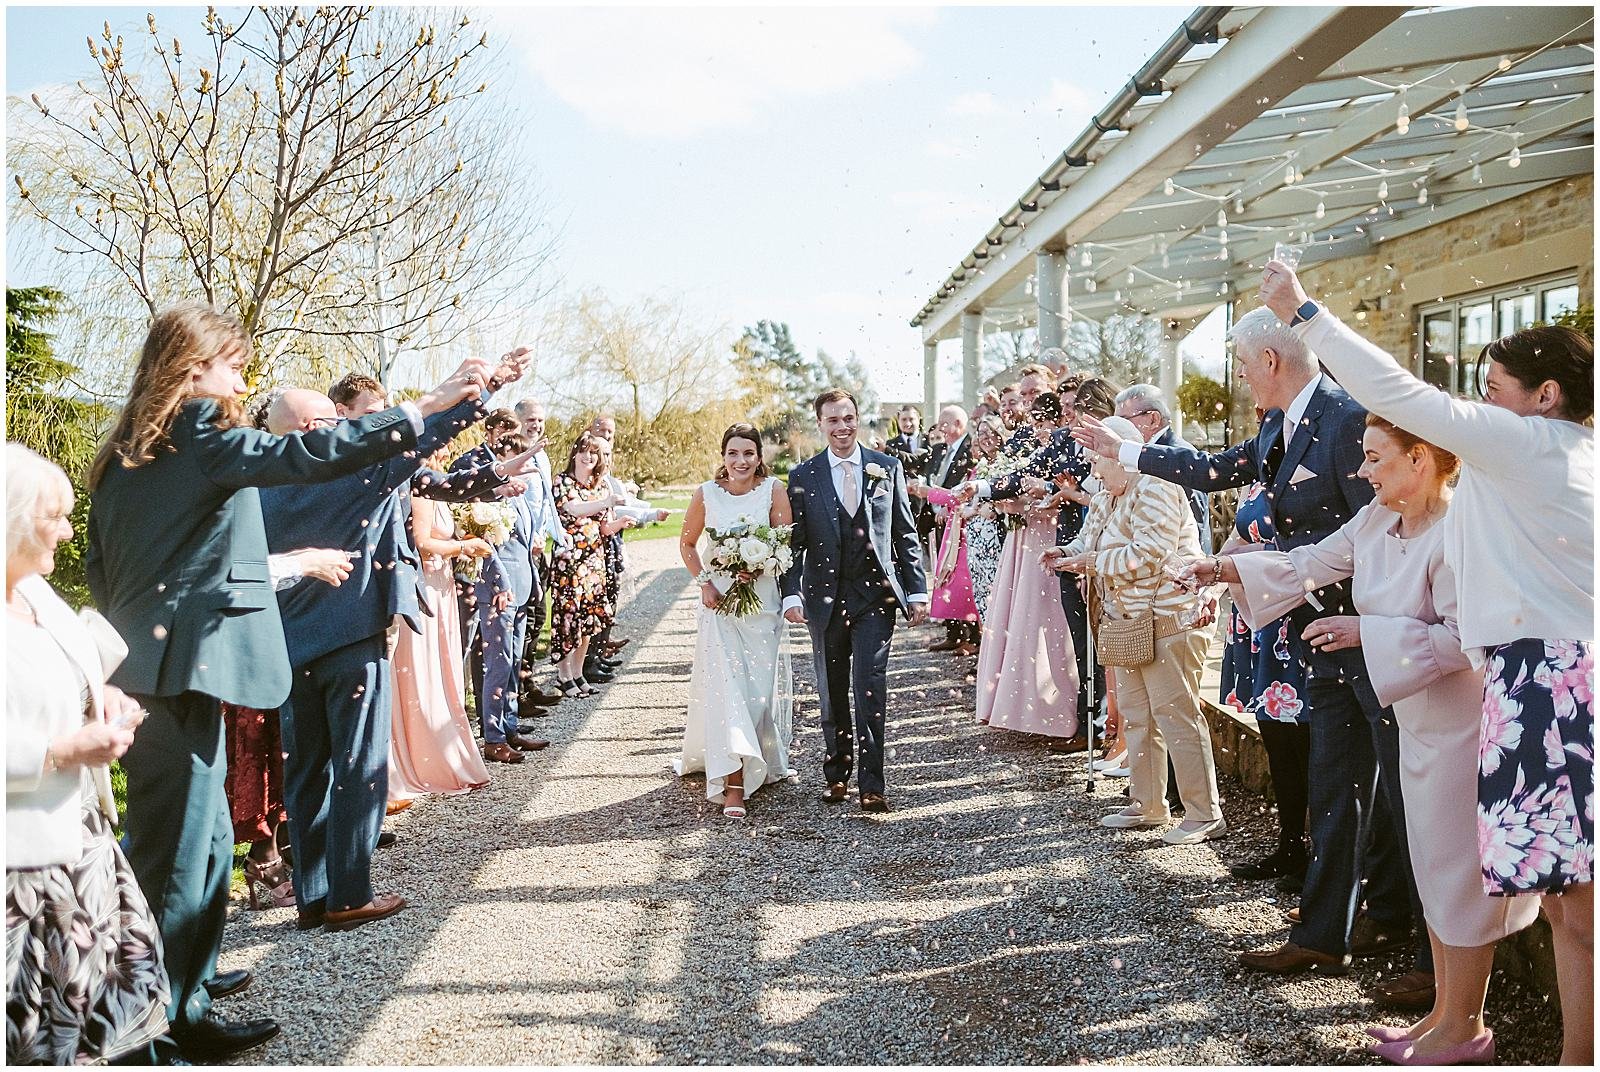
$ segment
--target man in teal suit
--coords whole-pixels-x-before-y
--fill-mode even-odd
[[[425,414],[442,413],[495,377],[515,378],[522,371],[520,353],[498,371],[481,358],[467,361],[452,377],[413,403],[302,435],[277,437],[243,425],[233,415],[246,388],[241,373],[250,345],[235,321],[202,306],[182,306],[157,315],[134,379],[131,397],[92,473],[87,577],[95,601],[129,645],[129,655],[111,679],[151,712],[122,762],[128,776],[127,855],[160,927],[172,996],[168,1013],[174,1036],[190,1059],[211,1062],[260,1044],[278,1032],[272,1020],[232,1023],[215,1016],[205,984],[215,973],[231,876],[232,830],[224,788],[225,760],[220,701],[267,710],[279,706],[289,693],[290,671],[278,608],[269,578],[258,487],[334,479],[415,447]],[[142,435],[153,424],[164,433],[152,447]]]

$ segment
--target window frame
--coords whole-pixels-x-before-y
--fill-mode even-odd
[[[1431,318],[1449,314],[1455,359],[1450,393],[1460,398],[1474,394],[1469,365],[1476,363],[1478,345],[1471,354],[1463,353],[1463,337],[1462,310],[1488,302],[1489,308],[1491,338],[1497,337],[1502,301],[1534,295],[1536,322],[1548,322],[1546,307],[1549,292],[1579,286],[1579,276],[1575,270],[1569,270],[1466,293],[1447,300],[1417,306],[1414,311],[1411,371],[1426,382],[1433,383],[1425,377],[1427,344],[1426,323]]]

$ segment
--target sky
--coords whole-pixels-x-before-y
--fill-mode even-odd
[[[560,226],[550,279],[566,292],[598,287],[620,302],[647,295],[677,297],[708,324],[726,324],[730,337],[758,319],[787,321],[800,348],[861,356],[882,399],[922,399],[922,335],[907,323],[958,260],[1192,9],[1187,7],[784,8],[747,6],[714,8],[493,7],[472,9],[474,18],[503,46],[501,85],[531,129],[526,175]],[[148,9],[164,27],[196,33],[204,8],[57,6],[6,9],[6,93],[19,96],[93,72],[82,41],[109,19],[114,31],[141,32]],[[960,393],[955,375],[940,379],[941,398]]]

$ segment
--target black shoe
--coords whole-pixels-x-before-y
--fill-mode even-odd
[[[379,849],[389,847],[396,843],[397,839],[397,835],[391,831],[382,831],[377,839],[375,847]]]
[[[550,707],[558,703],[562,697],[559,692],[547,692],[541,690],[531,690],[518,699],[523,707]]]
[[[519,722],[517,730],[518,735],[530,737],[537,736],[537,727],[532,722]]]
[[[243,1021],[224,1020],[213,1011],[207,1013],[202,1021],[174,1034],[186,1059],[196,1063],[211,1064],[260,1046],[278,1035],[281,1030],[277,1022],[266,1018]]]
[[[1300,870],[1286,874],[1276,880],[1274,886],[1278,891],[1293,894],[1298,894],[1302,892],[1305,876],[1305,871],[1303,866]]]
[[[212,999],[219,999],[241,991],[249,986],[253,981],[253,973],[242,969],[217,974],[203,984]]]
[[[582,679],[592,683],[609,683],[615,679],[615,674],[609,672],[596,667],[585,667]]]
[[[1303,873],[1306,863],[1303,857],[1292,856],[1276,849],[1271,854],[1256,860],[1229,867],[1230,875],[1241,880],[1253,881],[1280,877]]]

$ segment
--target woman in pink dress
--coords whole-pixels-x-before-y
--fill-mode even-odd
[[[977,677],[977,719],[992,728],[1070,739],[1078,733],[1077,701],[1079,681],[1073,640],[1060,597],[1059,580],[1040,562],[1042,553],[1056,544],[1059,511],[1056,495],[1042,500],[1020,499],[1024,525],[1007,533],[983,626]],[[1041,447],[1061,424],[1062,411],[1058,395],[1047,393],[1037,396],[1029,413]]]
[[[965,522],[960,503],[952,492],[942,487],[931,486],[926,489],[927,502],[946,508],[946,525],[940,541],[934,571],[929,579],[935,584],[930,601],[930,616],[935,620],[977,623],[979,618],[968,562]],[[978,647],[965,638],[953,650],[956,655],[971,656],[978,652]],[[969,471],[962,479],[972,479]]]
[[[392,661],[394,704],[389,767],[389,801],[394,804],[427,794],[457,795],[487,785],[490,777],[475,742],[465,706],[459,618],[451,560],[460,556],[485,557],[492,549],[481,539],[454,540],[454,523],[447,505],[419,498],[413,500],[412,531],[422,562],[422,591],[430,613],[420,634],[402,626]]]

